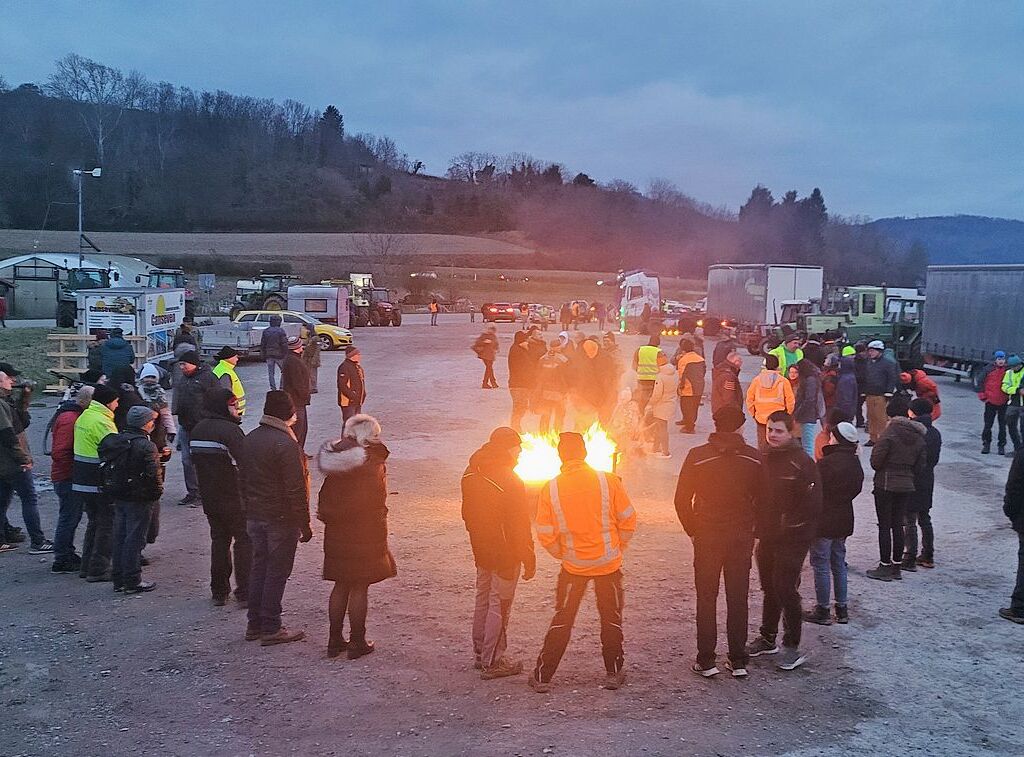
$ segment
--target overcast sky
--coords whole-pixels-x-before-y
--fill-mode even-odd
[[[412,159],[422,159],[430,173],[443,174],[450,156],[466,150],[528,153],[605,181],[621,177],[643,188],[652,177],[665,177],[701,201],[736,209],[759,182],[776,192],[822,188],[830,211],[848,216],[935,215],[967,213],[1024,219],[1024,2],[813,2],[639,2],[560,2],[302,1],[137,2],[0,0],[0,74],[12,84],[45,81],[56,59],[73,51],[118,68],[139,70],[152,80],[264,97],[299,99],[317,110],[332,102],[343,112],[348,130],[390,135]]]

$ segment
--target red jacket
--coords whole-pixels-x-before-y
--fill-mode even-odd
[[[980,385],[981,389],[978,393],[979,399],[986,403],[998,406],[1005,405],[1009,398],[1002,390],[1002,382],[1007,369],[1007,366],[997,366],[993,363],[984,369],[981,375]]]
[[[909,378],[909,383],[918,398],[928,399],[935,405],[939,404],[938,386],[925,372],[919,369],[913,369],[912,371],[901,373],[901,380],[905,377]],[[903,383],[905,387],[908,382],[904,380]]]
[[[51,476],[51,482],[71,481],[74,455],[74,424],[83,410],[79,405],[70,403],[69,409],[62,411],[57,416],[52,429]]]

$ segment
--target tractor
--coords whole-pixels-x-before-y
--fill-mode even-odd
[[[299,277],[294,275],[278,274],[266,274],[261,272],[258,276],[251,280],[237,280],[236,285],[236,299],[230,311],[230,316],[233,320],[242,310],[286,310],[288,296],[287,292],[289,285],[298,282]]]

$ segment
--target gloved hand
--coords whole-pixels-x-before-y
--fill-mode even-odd
[[[302,543],[308,543],[313,537],[313,533],[309,524],[302,525],[300,540],[298,540]]]

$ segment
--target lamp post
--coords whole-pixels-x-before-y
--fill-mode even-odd
[[[73,174],[78,178],[78,228],[79,250],[79,268],[84,267],[83,244],[83,176],[88,175],[97,178],[101,177],[102,169],[98,167],[89,171],[85,171],[80,169],[74,169]]]

